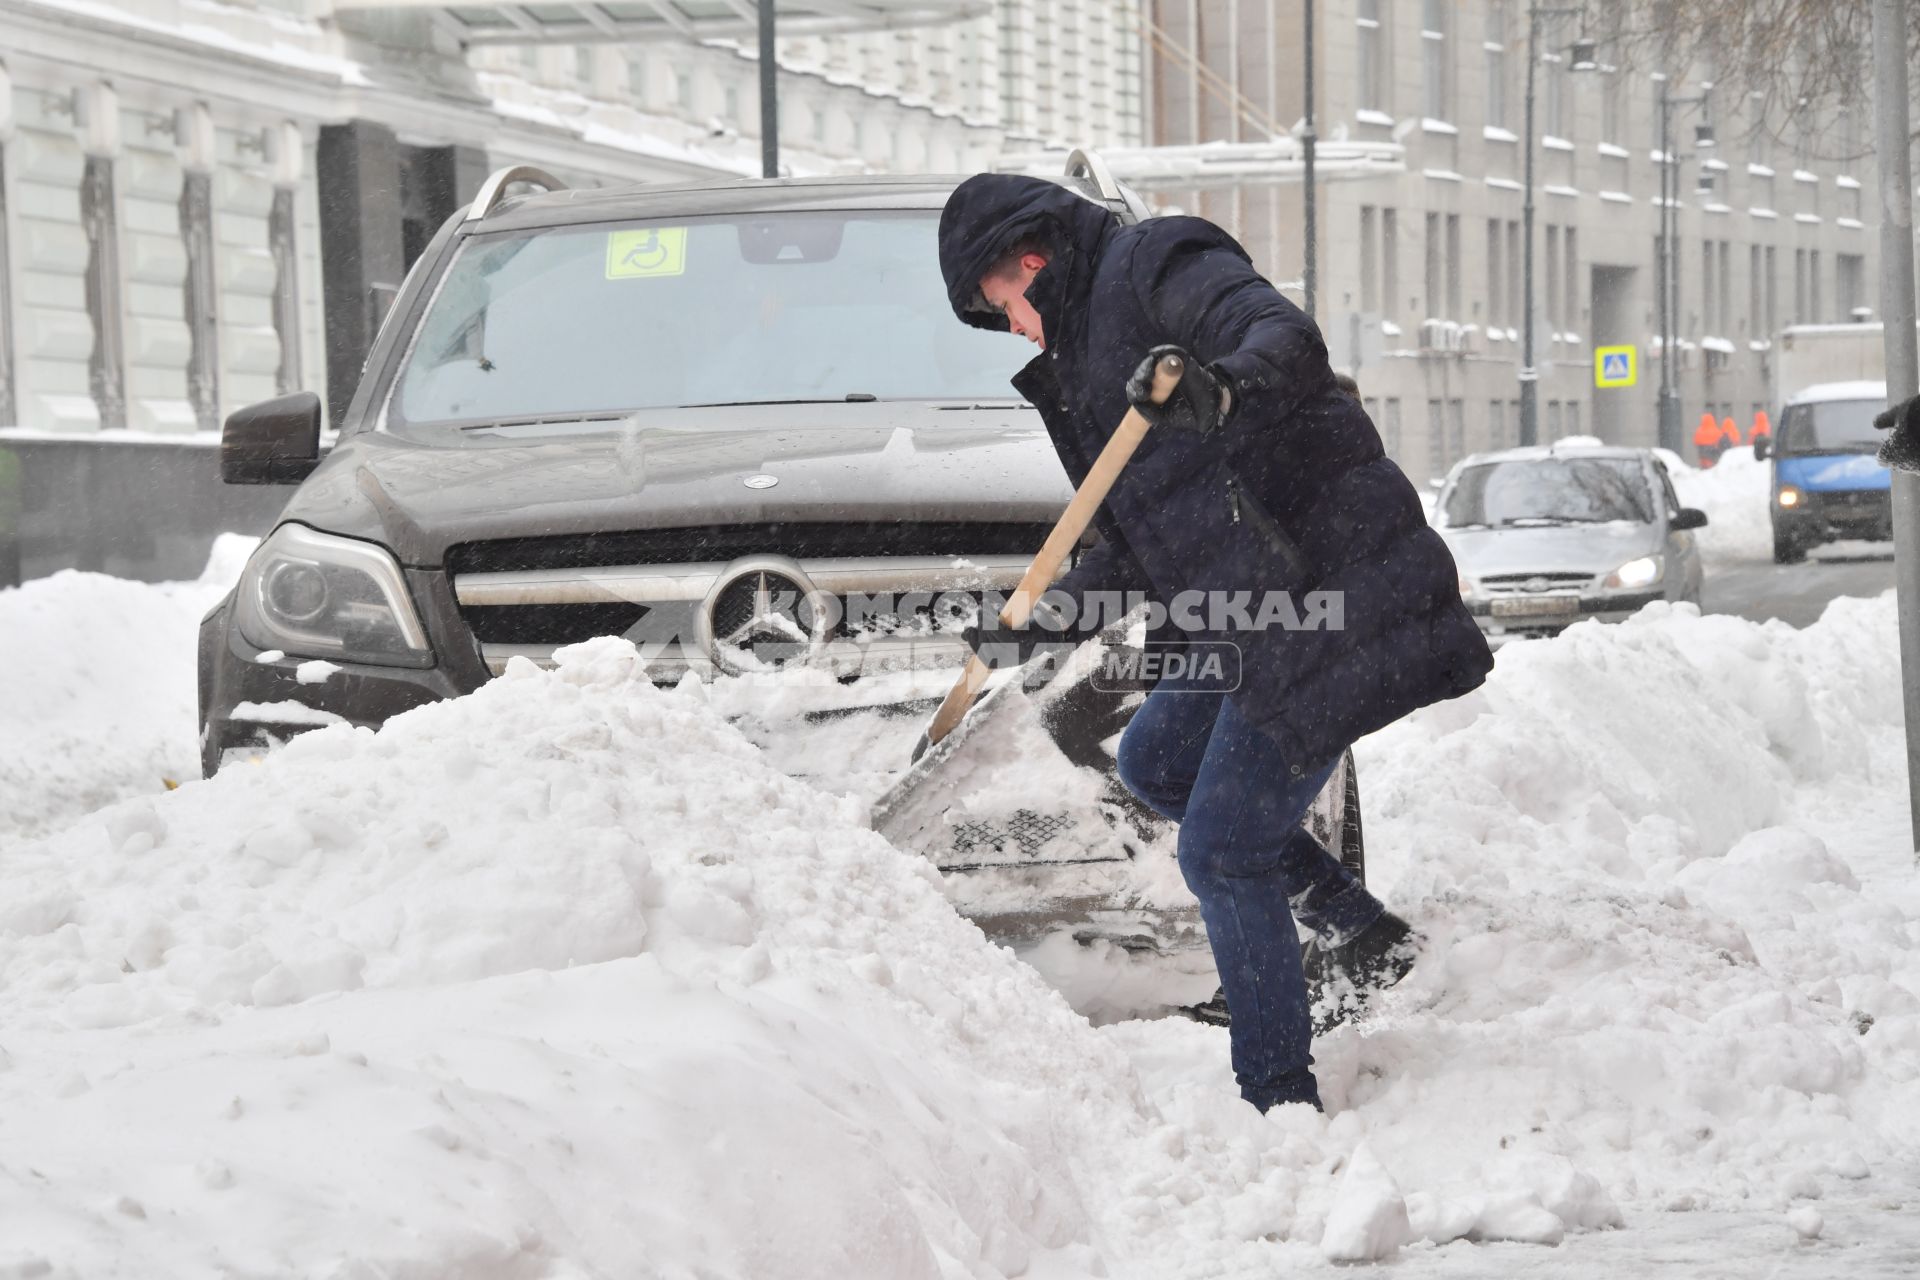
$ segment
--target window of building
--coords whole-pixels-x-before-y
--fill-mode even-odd
[[[1391,324],[1398,315],[1401,302],[1398,256],[1397,211],[1384,208],[1381,212],[1382,308],[1383,319]]]
[[[1557,54],[1542,55],[1538,79],[1538,85],[1543,135],[1564,139],[1570,136],[1566,97],[1567,91],[1566,58]]]
[[[1619,145],[1627,135],[1625,119],[1626,107],[1625,76],[1616,69],[1602,68],[1600,92],[1601,101],[1600,124],[1601,141]]]
[[[1452,120],[1451,81],[1451,51],[1449,45],[1451,0],[1422,0],[1422,32],[1424,83],[1424,109],[1427,117],[1439,120]]]
[[[1732,266],[1731,243],[1723,239],[1718,244],[1718,268],[1717,281],[1718,291],[1717,306],[1723,335],[1733,332],[1736,325],[1732,304],[1731,275]]]
[[[1510,329],[1518,327],[1523,319],[1525,300],[1521,297],[1524,280],[1523,271],[1523,245],[1520,220],[1509,220],[1507,224],[1507,287],[1508,291],[1507,324]]]
[[[1865,293],[1864,256],[1851,254],[1837,254],[1836,259],[1836,301],[1842,322],[1852,320],[1854,311],[1867,305]]]
[[[1560,228],[1553,224],[1547,224],[1544,235],[1545,297],[1545,320],[1553,339],[1557,340],[1561,327],[1561,277]]]
[[[1563,232],[1564,265],[1563,282],[1563,311],[1560,323],[1571,340],[1581,328],[1580,315],[1580,298],[1577,239],[1577,228],[1568,225]]]
[[[1716,335],[1721,332],[1719,315],[1716,309],[1717,290],[1715,286],[1716,248],[1714,241],[1710,239],[1703,242],[1701,286],[1703,324],[1705,332]]]
[[[1377,311],[1379,306],[1378,283],[1378,266],[1377,217],[1375,207],[1363,205],[1360,210],[1360,251],[1361,309],[1364,313]]]
[[[1486,283],[1487,313],[1486,322],[1491,327],[1504,327],[1506,322],[1505,309],[1505,294],[1501,277],[1501,268],[1504,254],[1502,224],[1500,219],[1488,219],[1486,226],[1487,237],[1486,258],[1487,279]]]
[[[1488,427],[1488,447],[1496,449],[1510,446],[1505,418],[1505,400],[1495,399],[1489,402]]]
[[[1387,63],[1386,52],[1387,29],[1382,17],[1392,0],[1358,0],[1356,23],[1358,42],[1358,83],[1357,104],[1360,109],[1378,112],[1389,112],[1386,70]]]
[[[1428,408],[1427,429],[1428,455],[1428,474],[1433,477],[1444,476],[1447,470],[1444,411],[1444,402],[1439,399],[1429,399],[1427,403]]]
[[[11,268],[6,211],[4,205],[7,177],[5,142],[0,142],[0,424],[13,424],[19,421],[14,387],[12,334],[13,318],[10,289]],[[8,582],[8,565],[4,560],[5,550],[0,550],[0,583]],[[12,577],[18,579],[17,571]]]
[[[1764,333],[1762,310],[1765,291],[1762,280],[1762,248],[1757,245],[1749,245],[1749,285],[1747,301],[1747,313],[1753,317],[1757,329]]]
[[[1428,318],[1436,318],[1442,315],[1443,263],[1442,223],[1440,213],[1430,212],[1425,215],[1424,274],[1424,315]]]
[[[1462,250],[1461,217],[1456,214],[1447,214],[1445,220],[1446,246],[1445,278],[1447,317],[1457,321],[1464,317],[1462,297]]]
[[[1507,27],[1508,17],[1506,0],[1491,0],[1487,7],[1484,38],[1486,77],[1485,98],[1487,127],[1510,129],[1508,103]]]
[[[1793,319],[1794,323],[1807,323],[1811,319],[1808,302],[1809,296],[1807,277],[1807,250],[1796,248],[1794,266],[1794,292]]]
[[[1402,438],[1401,415],[1401,403],[1398,398],[1390,397],[1385,399],[1382,414],[1379,423],[1385,449],[1389,455],[1397,459],[1400,453]]]
[[[1457,398],[1447,401],[1447,450],[1446,463],[1450,467],[1453,462],[1465,456],[1465,427],[1464,400]]]
[[[1769,341],[1778,326],[1777,293],[1777,264],[1775,247],[1767,246],[1764,252],[1763,282],[1764,288],[1764,304],[1761,309],[1761,315]]]
[[[1822,290],[1820,250],[1809,250],[1808,279],[1810,311],[1809,320],[1813,323],[1822,323],[1826,315],[1822,305]]]

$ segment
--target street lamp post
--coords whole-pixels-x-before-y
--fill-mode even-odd
[[[1535,184],[1534,179],[1536,78],[1538,60],[1536,49],[1539,23],[1542,18],[1566,16],[1581,13],[1578,7],[1543,7],[1528,5],[1527,67],[1525,105],[1523,228],[1523,311],[1521,365],[1518,374],[1520,397],[1519,444],[1526,445],[1538,444],[1538,373],[1535,363],[1534,241]]]
[[[1678,277],[1680,259],[1677,244],[1678,232],[1679,158],[1674,154],[1671,130],[1674,107],[1702,105],[1709,99],[1706,93],[1690,98],[1672,98],[1670,79],[1662,74],[1659,107],[1661,155],[1660,176],[1660,235],[1661,251],[1656,273],[1662,346],[1657,412],[1659,445],[1684,456],[1675,361],[1680,300]],[[1698,146],[1712,146],[1711,128],[1703,126],[1697,132]]]

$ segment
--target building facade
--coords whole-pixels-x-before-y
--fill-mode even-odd
[[[1569,18],[1540,21],[1535,96],[1533,303],[1540,441],[1584,433],[1630,446],[1658,443],[1657,393],[1663,360],[1670,362],[1686,441],[1703,411],[1733,419],[1745,440],[1755,412],[1772,406],[1772,349],[1787,324],[1846,322],[1876,303],[1878,235],[1865,193],[1875,189],[1866,77],[1858,100],[1764,121],[1739,84],[1714,83],[1711,68],[1651,68]],[[1439,475],[1465,454],[1518,442],[1523,314],[1527,6],[1517,0],[1326,0],[1316,5],[1316,129],[1321,138],[1399,142],[1406,150],[1403,174],[1319,187],[1318,317],[1338,365],[1354,372],[1390,452],[1416,480]],[[1159,33],[1148,79],[1149,136],[1160,145],[1249,138],[1267,119],[1293,130],[1304,115],[1301,0],[1155,0],[1148,17]],[[1304,260],[1302,187],[1197,192],[1179,202],[1236,230],[1275,281],[1299,282]],[[1595,348],[1634,347],[1637,385],[1596,387]],[[1673,263],[1679,300],[1672,357],[1662,351],[1659,297],[1663,258]],[[1668,169],[1678,229],[1668,256],[1660,236],[1661,169]],[[1576,70],[1569,50],[1577,39],[1598,39],[1597,67]],[[1660,136],[1662,87],[1672,100],[1667,139]],[[1712,126],[1712,145],[1695,142],[1699,124]]]

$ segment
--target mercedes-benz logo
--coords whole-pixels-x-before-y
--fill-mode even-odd
[[[834,620],[834,601],[817,590],[796,561],[780,556],[752,556],[731,562],[718,576],[695,614],[697,647],[719,671],[736,675],[750,669],[776,668],[809,657],[826,647]]]
[[[1542,576],[1535,576],[1527,579],[1522,585],[1525,591],[1531,593],[1537,593],[1547,591],[1551,585],[1548,579]]]

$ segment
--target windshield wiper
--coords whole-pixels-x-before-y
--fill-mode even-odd
[[[780,399],[759,399],[718,402],[707,402],[678,406],[684,408],[739,407],[774,405],[807,405],[878,402],[878,397],[872,393],[854,392],[838,397]]]

